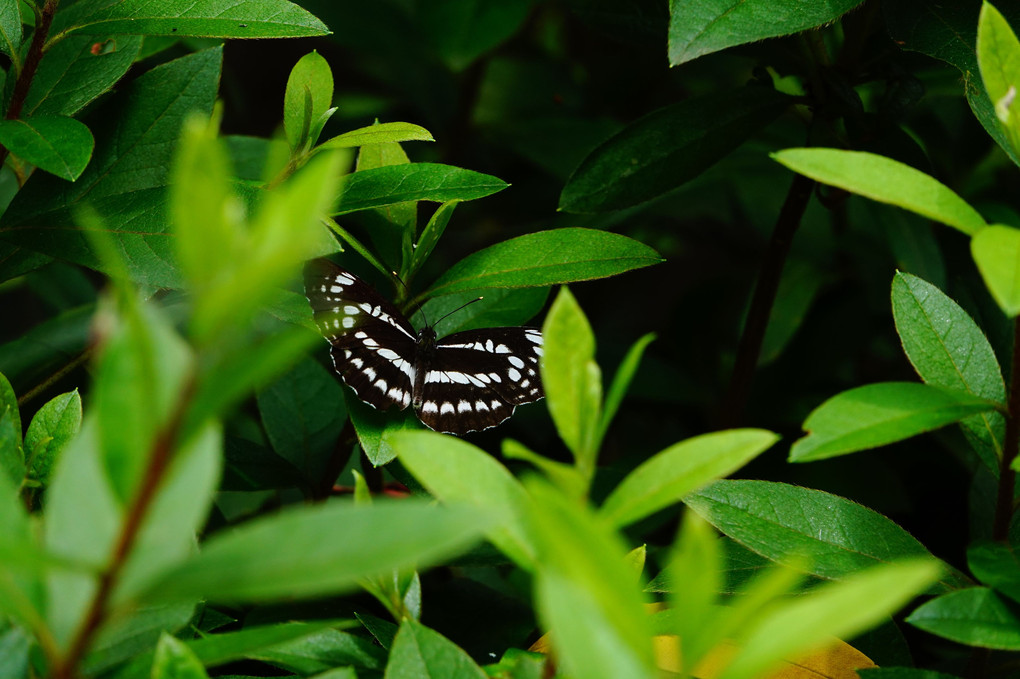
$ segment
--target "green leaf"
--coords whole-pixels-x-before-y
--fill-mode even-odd
[[[78,436],[69,444],[57,467],[47,495],[46,511],[43,515],[43,531],[45,547],[54,556],[93,567],[97,572],[107,564],[121,523],[121,508],[103,468],[96,417],[91,412],[85,418]],[[70,640],[95,591],[96,579],[89,573],[59,570],[49,572],[46,580],[47,624],[59,646],[64,647]]]
[[[539,566],[534,577],[535,606],[541,626],[548,630],[558,663],[565,675],[589,679],[629,677],[650,677],[656,674],[651,642],[652,628],[634,572],[626,560],[627,550],[616,533],[587,507],[534,478],[527,488],[534,502],[529,515],[529,530],[536,546]]]
[[[112,48],[95,55],[92,51],[97,39],[90,36],[72,36],[53,45],[44,54],[25,100],[23,114],[28,116],[43,115],[74,115],[99,96],[110,89],[128,71],[138,55],[142,44],[142,36],[119,35],[106,41],[104,45]],[[58,18],[65,10],[57,13]]]
[[[927,602],[916,609],[906,620],[915,627],[944,638],[971,646],[1007,650],[1020,650],[1020,621],[1012,609],[1008,606],[989,588],[975,587],[949,593]]]
[[[935,560],[914,558],[877,566],[851,576],[840,582],[824,584],[804,595],[777,606],[759,618],[746,634],[733,661],[720,675],[720,679],[732,679],[765,676],[785,658],[797,657],[831,644],[833,638],[850,638],[879,624],[905,605],[938,578],[940,570]]]
[[[993,225],[978,232],[971,241],[971,253],[986,284],[993,297],[1005,314],[1012,318],[1020,314],[1020,257],[1020,230],[1000,225]]]
[[[343,214],[413,201],[447,202],[453,200],[473,200],[497,193],[508,187],[507,183],[495,177],[457,167],[433,163],[406,163],[359,170],[342,178],[337,196],[337,207],[334,214]]]
[[[689,670],[697,666],[698,662],[717,639],[711,634],[712,626],[708,623],[716,613],[715,605],[718,594],[723,589],[722,572],[725,565],[721,542],[710,526],[694,512],[684,512],[681,529],[668,570],[670,589],[675,595],[670,598],[670,606],[675,622],[671,631],[676,632],[681,648],[681,658],[685,669]]]
[[[994,411],[998,404],[968,392],[908,382],[887,382],[855,388],[832,397],[816,408],[804,422],[803,427],[808,434],[797,441],[791,448],[789,460],[795,462],[811,461],[882,446],[933,430],[976,414]]]
[[[481,298],[472,292],[460,293],[429,299],[411,319],[415,327],[420,327],[428,320],[443,319],[435,323],[434,327],[439,337],[462,331],[474,329],[524,325],[543,309],[549,294],[549,288],[534,288],[504,289],[495,288],[487,290]]]
[[[625,526],[679,501],[688,494],[715,480],[730,474],[772,446],[780,438],[775,433],[759,429],[738,429],[701,435],[673,445],[648,459],[624,478],[602,505],[599,513],[616,528]]]
[[[158,286],[178,286],[180,282],[167,223],[166,194],[172,150],[185,116],[195,111],[210,112],[216,96],[222,51],[217,48],[198,52],[151,69],[107,101],[97,113],[95,126],[96,150],[86,170],[74,184],[41,173],[34,175],[17,195],[0,222],[0,237],[9,242],[94,268],[103,266],[84,232],[73,226],[78,207],[87,202],[103,219],[136,280]]]
[[[201,553],[170,572],[150,589],[150,596],[173,599],[197,596],[220,602],[267,601],[330,594],[353,588],[360,578],[376,576],[413,565],[422,567],[465,548],[486,525],[476,513],[427,506],[407,500],[397,504],[378,502],[366,507],[354,507],[339,503],[293,509],[271,517],[252,520],[232,532],[215,535],[206,542]]]
[[[64,449],[80,429],[82,417],[81,397],[76,390],[55,397],[46,403],[36,414],[29,425],[25,437],[25,446],[29,478],[37,481],[44,486],[48,485],[52,470]]]
[[[13,72],[21,72],[20,48],[23,35],[22,26],[22,21],[19,6],[19,0],[0,0],[0,51],[10,57],[14,66]]]
[[[11,384],[3,373],[0,373],[0,416],[6,415],[10,418],[18,437],[19,443],[21,438],[22,426],[17,398],[14,390]]]
[[[25,458],[21,438],[21,430],[15,426],[15,417],[11,414],[13,410],[9,409],[0,414],[0,471],[10,483],[19,488],[26,474]]]
[[[519,30],[527,17],[533,0],[505,0],[495,3],[482,0],[437,0],[422,7],[420,20],[444,62],[456,71],[463,70],[482,54],[503,42]]]
[[[84,124],[70,117],[41,115],[21,119],[0,121],[0,142],[13,154],[45,171],[68,181],[74,181],[80,176],[91,158],[94,142],[91,132]]]
[[[892,308],[897,330],[905,352],[918,374],[927,384],[967,392],[979,397],[1000,403],[1005,402],[1005,385],[996,356],[987,338],[970,316],[954,301],[932,284],[909,274],[897,273],[892,284]],[[961,421],[961,425],[971,438],[981,459],[994,474],[998,474],[1005,429],[1005,418],[1000,412],[990,411]]]
[[[455,209],[460,202],[458,199],[441,204],[435,211],[422,231],[415,246],[412,260],[407,275],[407,280],[413,277],[425,263],[445,231]]]
[[[125,603],[129,606],[134,598],[164,573],[194,554],[196,537],[207,521],[221,474],[223,451],[223,437],[220,425],[214,422],[207,425],[176,451],[173,462],[166,472],[157,494],[141,525],[132,551],[125,564],[112,600],[113,605]]]
[[[432,135],[427,129],[414,124],[402,122],[392,122],[390,123],[381,123],[346,132],[331,138],[318,146],[317,150],[336,148],[354,148],[371,144],[413,141],[435,141]]]
[[[723,533],[755,552],[780,563],[790,562],[792,554],[805,559],[808,572],[829,579],[839,579],[879,563],[887,563],[900,558],[931,555],[924,546],[891,520],[863,506],[841,497],[820,491],[775,482],[742,480],[721,480],[686,497],[684,502]],[[941,584],[947,587],[962,579],[952,572]],[[804,567],[799,561],[795,566]]]
[[[534,564],[534,548],[524,530],[521,514],[527,499],[523,488],[507,469],[486,452],[465,441],[449,436],[427,431],[387,432],[384,440],[397,453],[401,462],[428,491],[446,504],[471,506],[484,515],[493,517],[485,536],[510,558],[523,567],[530,569]]]
[[[645,349],[656,337],[654,333],[648,333],[637,340],[630,348],[617,369],[605,399],[599,426],[598,441],[601,442],[626,394],[634,375],[638,368]]]
[[[986,222],[977,211],[950,189],[932,177],[914,168],[889,158],[870,153],[827,148],[791,148],[771,154],[775,160],[792,170],[825,184],[829,184],[880,202],[892,204],[956,228],[968,235],[974,235],[986,226]]]
[[[907,50],[917,51],[948,63],[959,69],[962,79],[962,87],[972,111],[987,132],[1015,163],[1020,164],[1020,156],[1008,141],[997,118],[993,104],[979,75],[976,41],[980,4],[976,1],[964,3],[932,3],[927,0],[900,0],[883,8],[886,29],[895,42]],[[1001,3],[1000,9],[1015,26],[1020,19],[1020,9],[1013,3]]]
[[[202,664],[185,643],[164,632],[156,648],[151,675],[151,679],[207,679],[208,676]]]
[[[640,242],[617,234],[582,228],[560,228],[525,235],[499,243],[472,254],[459,261],[420,295],[418,299],[495,287],[500,288],[539,287],[607,277],[664,261],[656,251]]]
[[[671,0],[668,42],[669,65],[675,66],[729,47],[800,32],[834,22],[842,15],[860,4],[862,0],[833,0],[829,2],[804,4],[796,0],[711,0],[694,4]]]
[[[623,129],[590,153],[570,177],[560,196],[559,209],[566,212],[595,213],[630,207],[659,196],[696,177],[736,148],[755,132],[770,122],[791,104],[790,98],[764,87],[750,87],[703,99],[682,102],[652,112]]]
[[[329,34],[327,27],[314,16],[294,3],[286,0],[166,0],[156,3],[145,0],[101,0],[78,4],[58,14],[61,19],[50,42],[54,42],[73,32],[94,35],[128,34],[231,38],[305,37]]]
[[[335,448],[346,418],[343,389],[333,374],[311,359],[306,358],[258,394],[258,407],[266,434],[275,451],[299,469],[309,484],[320,483],[329,459]]]
[[[568,288],[563,286],[551,308],[543,326],[543,355],[540,361],[542,380],[549,412],[561,438],[574,455],[576,465],[584,477],[589,479],[594,471],[598,431],[602,401],[602,386],[600,369],[594,359],[595,341],[591,326]]]
[[[352,390],[346,389],[345,394],[348,415],[355,429],[359,443],[368,460],[376,467],[382,466],[393,460],[397,454],[390,444],[385,434],[397,430],[407,430],[414,431],[421,430],[423,426],[412,410],[397,412],[380,411],[360,400]]]
[[[332,72],[326,60],[314,50],[297,62],[291,71],[285,91],[283,120],[286,137],[291,149],[297,150],[308,144],[314,144],[316,139],[310,137],[314,124],[331,108],[334,86]]]
[[[297,639],[254,653],[252,657],[306,676],[318,672],[322,672],[334,667],[350,665],[374,671],[381,671],[385,660],[385,653],[369,639],[333,629],[323,629]]]
[[[971,572],[980,582],[993,588],[1016,602],[1020,602],[1020,559],[1014,550],[1014,546],[997,542],[988,542],[971,545],[967,550],[967,561]]]
[[[442,677],[450,679],[484,679],[487,675],[463,650],[440,634],[412,620],[403,620],[393,643],[383,679],[416,679],[424,677]]]
[[[81,674],[87,676],[97,676],[134,658],[141,654],[147,656],[146,673],[151,668],[154,648],[163,635],[176,633],[183,629],[194,615],[195,602],[168,604],[135,607],[107,620],[101,627],[81,665]]]
[[[979,19],[977,38],[977,57],[982,79],[989,97],[994,105],[995,113],[1014,152],[1020,155],[1020,102],[1016,99],[1020,86],[1020,42],[1002,14],[990,3],[984,1]]]

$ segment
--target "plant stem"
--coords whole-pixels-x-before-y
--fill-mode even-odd
[[[155,499],[160,484],[172,460],[188,407],[196,386],[193,379],[189,379],[184,388],[167,423],[158,433],[151,449],[140,486],[130,506],[118,536],[109,564],[100,576],[98,587],[87,612],[61,664],[54,668],[53,679],[72,679],[92,640],[104,622],[108,613],[107,604],[137,538],[149,509]]]
[[[766,251],[738,347],[733,371],[718,419],[720,428],[729,428],[739,424],[743,416],[760,353],[762,343],[790,247],[815,186],[815,181],[797,173],[794,178],[783,204]]]
[[[1014,493],[1016,474],[1011,466],[1017,455],[1020,442],[1020,316],[1014,320],[1013,337],[1013,346],[1010,381],[1008,393],[1008,415],[1006,423],[1005,439],[1001,461],[996,506],[993,529],[993,539],[1004,542],[1008,540],[1010,525],[1014,509]]]
[[[18,405],[22,406],[27,403],[52,386],[66,375],[86,362],[92,354],[93,349],[91,347],[84,350],[55,372],[20,397],[18,399]]]
[[[11,120],[18,119],[37,69],[43,55],[43,51],[58,4],[60,0],[47,0],[40,14],[22,70],[15,84],[10,105],[5,118]]]

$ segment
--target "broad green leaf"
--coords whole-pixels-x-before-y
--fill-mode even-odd
[[[150,589],[150,595],[173,600],[197,596],[220,602],[267,601],[324,595],[351,589],[360,578],[376,576],[413,565],[420,568],[465,548],[486,525],[480,516],[462,510],[431,507],[407,500],[396,504],[379,502],[364,508],[335,503],[289,510],[276,515],[250,521],[232,532],[212,536],[198,555],[168,573]]]
[[[435,141],[431,133],[423,127],[414,124],[402,122],[393,122],[389,123],[381,123],[346,132],[322,142],[316,149],[321,150],[335,148],[352,148],[364,146],[370,144],[413,141]]]
[[[912,556],[932,556],[924,546],[891,520],[857,503],[825,492],[775,482],[744,480],[722,480],[686,497],[684,502],[723,533],[750,549],[774,561],[785,563],[795,554],[807,560],[807,571],[825,579],[839,579],[874,565]],[[961,579],[958,575],[951,573],[942,583],[955,583]]]
[[[616,533],[587,507],[535,478],[527,487],[533,502],[530,514],[529,531],[536,546],[539,566],[534,577],[535,606],[541,626],[548,630],[558,663],[565,675],[589,679],[656,676],[651,640],[652,632],[650,619],[643,608],[644,600],[633,572],[626,560],[627,550]]]
[[[932,284],[909,274],[897,273],[892,284],[892,312],[904,351],[919,375],[927,384],[971,393],[976,396],[1000,403],[1005,402],[1005,386],[998,362],[988,339],[969,315],[954,301]],[[972,439],[977,452],[987,467],[997,476],[1005,429],[1005,418],[1000,412],[990,411],[961,421],[961,425]]]
[[[505,458],[525,461],[537,468],[555,485],[570,496],[580,498],[585,497],[589,481],[572,465],[548,458],[533,451],[522,444],[512,439],[504,439],[502,446],[502,452]]]
[[[76,210],[85,202],[97,211],[116,242],[134,279],[151,285],[176,286],[180,284],[167,222],[166,193],[172,149],[185,116],[194,111],[210,112],[216,96],[222,51],[219,47],[192,54],[151,69],[106,102],[95,118],[96,150],[89,165],[76,182],[70,183],[39,173],[33,175],[0,220],[0,239],[96,269],[102,265],[85,233],[74,226]]]
[[[246,628],[239,631],[219,634],[213,634],[183,642],[205,667],[214,667],[233,661],[253,656],[266,649],[319,632],[325,623],[283,623],[285,624]],[[153,660],[153,651],[142,653],[112,674],[112,679],[134,679],[150,668]]]
[[[45,548],[55,556],[91,566],[97,571],[106,566],[121,524],[121,510],[112,486],[103,469],[97,422],[94,413],[85,417],[79,434],[68,446],[57,466],[47,496],[46,510],[43,515],[43,531]],[[96,579],[90,574],[56,569],[48,574],[46,584],[46,622],[59,646],[64,647],[70,640],[95,591]]]
[[[194,616],[195,602],[189,602],[135,607],[118,615],[108,618],[90,645],[89,652],[81,663],[81,674],[87,676],[97,676],[134,658],[140,654],[147,655],[146,672],[152,664],[153,649],[164,634],[179,633]]]
[[[343,390],[335,376],[313,360],[307,358],[258,393],[258,407],[266,434],[275,451],[299,469],[310,484],[319,483],[335,447],[346,418]]]
[[[977,46],[977,57],[982,79],[1000,124],[1015,153],[1020,154],[1020,102],[1016,99],[1020,86],[1020,42],[1002,14],[990,3],[984,1],[978,23]]]
[[[976,41],[981,3],[975,0],[966,2],[934,3],[924,0],[898,0],[883,7],[886,28],[893,40],[904,49],[917,51],[948,63],[959,69],[962,80],[961,87],[975,116],[987,132],[1015,163],[1020,164],[1020,156],[1007,139],[996,115],[994,105],[980,77]],[[1000,2],[998,8],[1015,27],[1020,21],[1020,6],[1009,2]]]
[[[25,447],[29,478],[37,481],[44,486],[48,484],[53,467],[66,446],[80,430],[82,415],[81,397],[76,390],[55,397],[46,403],[34,416],[26,432],[25,439]]]
[[[151,675],[151,679],[207,679],[208,676],[202,664],[184,642],[164,633],[156,648]]]
[[[223,451],[222,432],[218,423],[210,423],[175,452],[175,456],[141,525],[131,554],[124,566],[112,603],[130,602],[163,573],[184,561],[195,552],[196,537],[206,522],[221,475]]]
[[[694,178],[737,147],[753,133],[769,123],[791,104],[791,99],[772,90],[760,87],[750,87],[701,100],[690,100],[654,111],[625,128],[590,153],[570,177],[560,196],[559,209],[566,212],[595,213],[630,207],[649,200],[669,191]]]
[[[443,61],[456,71],[462,70],[483,53],[495,47],[515,33],[528,16],[533,0],[504,0],[500,2],[488,2],[484,0],[437,0],[422,6],[420,19],[424,28]]]
[[[252,654],[254,658],[306,676],[340,666],[353,666],[372,671],[381,671],[385,662],[385,653],[369,639],[333,629],[322,629],[297,639],[279,644]]]
[[[353,238],[338,232],[351,247],[388,277],[396,270],[404,274],[411,255],[413,240],[417,227],[417,203],[413,200],[409,202],[398,202],[364,212],[358,217],[384,264],[378,263],[374,255],[368,252]],[[392,166],[408,166],[411,162],[399,142],[384,142],[359,147],[354,174]],[[385,178],[368,176],[363,187],[369,189],[369,199],[377,199],[395,189],[395,184],[385,185]],[[401,170],[389,170],[399,175],[406,171],[415,174],[417,170],[405,168]]]
[[[483,679],[487,676],[466,652],[440,634],[412,620],[403,620],[393,643],[383,679],[417,679],[423,677],[442,677],[450,679]]]
[[[0,51],[11,58],[14,67],[13,71],[20,72],[21,68],[20,53],[20,48],[23,35],[22,28],[22,21],[19,6],[19,0],[0,0]]]
[[[932,634],[963,644],[985,648],[1020,651],[1020,621],[1015,612],[990,589],[982,587],[975,587],[945,594],[922,605],[906,618],[906,622]]]
[[[1020,602],[1020,559],[1016,553],[1013,546],[997,542],[988,542],[971,545],[968,549],[967,554],[968,567],[975,577],[983,584],[991,587],[1016,602]]]
[[[795,442],[790,451],[789,461],[803,462],[821,459],[881,446],[924,433],[977,414],[994,411],[998,404],[964,391],[906,382],[889,382],[863,386],[846,391],[828,399],[809,414],[803,425],[807,435]]]
[[[675,444],[650,458],[628,474],[603,503],[599,513],[616,527],[626,526],[672,504],[680,502],[683,497],[707,484],[733,472],[772,446],[780,438],[775,433],[758,429],[737,429],[701,435]]]
[[[25,458],[20,429],[16,426],[14,411],[9,409],[0,414],[0,474],[4,475],[7,480],[16,487],[20,486],[25,476],[26,470]]]
[[[638,368],[645,349],[655,338],[655,333],[648,333],[637,340],[630,348],[618,367],[606,396],[600,419],[598,439],[601,442],[626,394],[632,380]]]
[[[415,327],[421,327],[427,320],[435,323],[434,328],[440,338],[453,333],[472,329],[527,325],[542,309],[549,295],[549,288],[534,288],[504,289],[495,288],[487,290],[480,296],[470,292],[448,295],[429,299],[411,319]]]
[[[89,103],[108,90],[123,76],[135,61],[142,44],[142,36],[119,35],[108,39],[102,44],[107,48],[97,54],[92,53],[97,38],[89,36],[72,36],[51,46],[44,55],[28,92],[23,109],[23,115],[74,115]],[[63,8],[56,16],[63,14]]]
[[[594,358],[595,340],[590,324],[568,288],[563,286],[551,308],[543,326],[543,355],[540,360],[542,381],[549,411],[560,437],[573,454],[576,465],[583,476],[590,479],[594,471],[598,431],[602,401],[602,383],[600,369]]]
[[[690,3],[679,0],[671,0],[668,45],[669,65],[675,66],[729,47],[800,32],[834,22],[842,15],[860,4],[862,0],[832,0],[828,2],[804,3],[794,0],[710,0],[706,2]]]
[[[334,82],[331,69],[325,59],[314,50],[297,62],[291,71],[285,91],[283,120],[286,137],[291,149],[296,151],[307,144],[314,144],[316,140],[310,137],[317,120],[328,111],[332,103]]]
[[[582,228],[560,228],[525,235],[502,242],[469,255],[451,267],[421,295],[420,299],[461,292],[498,288],[538,287],[607,277],[664,261],[656,251],[640,242],[617,234]]]
[[[494,519],[487,528],[486,537],[510,558],[523,567],[530,569],[534,564],[534,548],[524,531],[520,516],[527,499],[522,486],[507,469],[489,454],[466,441],[429,431],[388,432],[384,438],[387,443],[397,454],[405,468],[432,494],[446,504],[471,506],[481,513]]]
[[[936,560],[915,558],[877,566],[850,576],[841,582],[825,584],[766,613],[748,630],[734,659],[720,675],[720,679],[747,679],[764,676],[784,658],[797,657],[831,644],[833,638],[850,638],[879,624],[920,594],[939,577],[940,570]]]
[[[19,408],[16,394],[10,382],[4,374],[0,372],[0,417],[6,413],[11,420],[13,424],[20,442],[21,437],[22,427]]]
[[[91,158],[94,142],[91,132],[84,124],[70,117],[39,115],[21,119],[0,121],[0,142],[13,154],[45,171],[68,181],[74,181],[80,176]]]
[[[968,235],[974,235],[987,224],[978,212],[953,191],[929,175],[895,160],[871,153],[827,148],[791,148],[771,154],[775,160],[794,171],[814,179],[881,202],[892,204],[956,228]]]
[[[334,214],[343,214],[413,201],[447,202],[454,200],[473,200],[497,193],[509,185],[498,178],[462,168],[434,163],[408,163],[363,169],[346,176],[341,180]]]
[[[352,390],[346,389],[344,393],[348,414],[357,434],[358,442],[369,461],[376,467],[382,466],[393,460],[397,454],[384,434],[398,430],[416,431],[424,427],[411,409],[397,412],[389,411],[380,411],[360,400]]]
[[[156,440],[170,419],[194,366],[190,348],[176,332],[163,309],[154,305],[143,305],[137,317],[130,311],[114,320],[115,325],[110,337],[102,347],[92,393],[92,409],[95,414],[103,463],[110,482],[121,503],[125,504],[133,498]]]
[[[94,2],[81,3],[57,14],[61,21],[55,25],[51,43],[75,32],[92,35],[129,34],[231,38],[304,37],[324,35],[329,32],[326,26],[314,16],[289,0],[166,0],[154,3],[147,0],[99,0]]]
[[[674,614],[675,623],[671,629],[677,636],[680,644],[682,660],[687,671],[693,669],[712,643],[719,641],[709,634],[711,626],[708,622],[715,614],[716,599],[722,588],[724,557],[719,539],[711,527],[694,512],[684,512],[682,526],[668,569],[671,589],[674,594],[670,599],[670,609]]]
[[[994,225],[979,231],[971,241],[971,253],[986,284],[993,297],[1006,315],[1012,318],[1020,314],[1020,256],[1020,230],[1008,226]]]

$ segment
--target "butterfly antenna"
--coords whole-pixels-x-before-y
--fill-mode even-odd
[[[438,319],[436,325],[438,325],[441,321],[459,311],[472,304],[480,301],[485,298],[480,296],[465,303]]]
[[[412,298],[411,293],[408,287],[396,271],[391,271],[390,273],[403,289],[407,297]],[[414,304],[422,316],[426,326],[432,327],[428,322],[428,320],[421,305],[416,300]]]

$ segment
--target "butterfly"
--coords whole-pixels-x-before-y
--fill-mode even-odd
[[[379,410],[412,406],[421,422],[435,431],[458,434],[494,427],[509,418],[517,406],[541,399],[544,395],[539,370],[543,339],[540,329],[528,327],[505,327],[462,331],[440,339],[429,324],[417,331],[397,308],[363,280],[328,260],[316,259],[305,266],[305,291],[312,308],[315,323],[332,347],[330,351],[335,370],[360,399]]]

